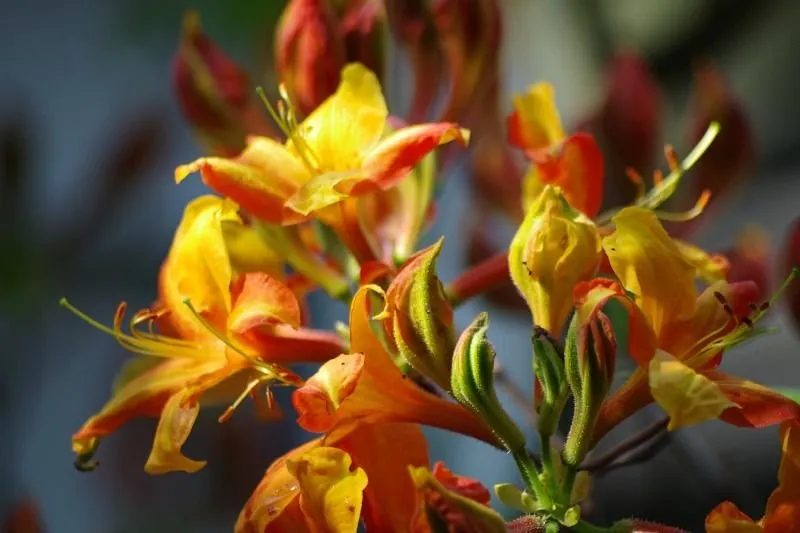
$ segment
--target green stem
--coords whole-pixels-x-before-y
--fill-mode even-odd
[[[575,533],[613,533],[620,532],[623,531],[614,526],[610,527],[604,527],[596,526],[586,522],[581,521],[577,524],[569,528]]]
[[[532,491],[538,503],[547,509],[551,509],[553,505],[553,501],[549,491],[544,485],[539,477],[539,472],[526,450],[524,449],[512,453],[513,457],[528,489]]]
[[[562,494],[564,495],[564,499],[567,504],[571,503],[570,501],[574,484],[577,474],[577,469],[568,465],[564,465],[564,474],[562,482]]]
[[[558,494],[558,484],[553,461],[552,448],[550,440],[551,436],[546,434],[544,431],[539,433],[541,445],[541,460],[543,469],[547,482],[549,490],[551,494]]]

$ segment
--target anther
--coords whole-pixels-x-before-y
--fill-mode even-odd
[[[722,304],[726,304],[727,302],[726,298],[725,297],[721,292],[717,291],[713,292],[714,296],[717,300],[719,302]]]
[[[665,147],[665,155],[667,160],[668,166],[671,172],[677,172],[681,167],[676,153],[674,149],[670,144]]]

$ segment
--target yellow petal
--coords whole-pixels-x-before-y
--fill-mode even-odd
[[[284,279],[283,265],[285,261],[278,253],[266,245],[264,239],[260,237],[253,227],[244,225],[240,220],[222,220],[222,229],[232,268],[239,273],[252,272],[264,272],[278,279]]]
[[[152,474],[163,474],[173,471],[196,472],[205,466],[206,462],[193,460],[186,457],[181,453],[181,449],[188,437],[199,413],[200,406],[196,400],[190,400],[185,392],[180,392],[171,396],[164,408],[155,435],[153,448],[145,466],[145,472]]]
[[[696,302],[696,291],[694,283],[695,267],[687,261],[679,248],[663,228],[654,214],[649,210],[637,207],[628,207],[620,211],[612,220],[616,227],[615,232],[603,239],[603,245],[615,274],[619,277],[625,288],[636,295],[638,304],[649,319],[657,336],[661,335],[663,326],[669,321],[685,319],[694,313]]]
[[[649,379],[651,391],[654,398],[670,417],[668,429],[672,431],[678,428],[697,424],[717,418],[725,410],[736,405],[725,394],[717,384],[666,352],[658,351],[649,366]]]
[[[176,231],[170,251],[161,271],[160,290],[163,303],[170,312],[170,318],[183,338],[206,337],[210,334],[185,304],[184,299],[190,300],[193,307],[211,323],[218,326],[223,325],[231,308],[230,285],[232,273],[227,251],[221,228],[221,221],[231,208],[229,203],[218,197],[209,195],[200,197],[190,202]]]
[[[363,469],[357,468],[351,471],[352,460],[349,454],[337,448],[329,447],[319,447],[310,450],[298,458],[287,461],[288,470],[297,479],[300,489],[300,504],[308,520],[315,526],[314,530],[335,533],[355,533],[359,523],[364,490],[367,485],[367,476]]]
[[[710,254],[698,246],[679,240],[674,240],[685,259],[696,268],[696,277],[708,283],[713,283],[726,280],[730,265],[728,261],[723,255],[715,254]]]
[[[512,144],[527,150],[535,150],[543,148],[564,138],[564,132],[555,103],[554,87],[550,83],[543,82],[530,86],[525,94],[515,96],[513,100],[514,111],[509,119],[509,136]]]
[[[379,81],[376,75],[361,63],[348,64],[342,71],[341,81],[337,91],[318,107],[300,126],[300,132],[311,153],[310,158],[320,172],[335,172],[360,168],[363,155],[379,140],[383,133],[388,112]],[[294,146],[290,143],[291,149],[302,151],[303,146]]]

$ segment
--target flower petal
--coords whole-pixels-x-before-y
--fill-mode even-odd
[[[653,397],[670,416],[668,429],[672,431],[678,428],[698,424],[718,417],[727,409],[736,406],[713,380],[697,372],[666,352],[658,351],[649,366],[649,382]]]
[[[782,456],[778,474],[779,484],[768,500],[762,524],[765,533],[800,533],[800,424],[795,420],[783,423],[780,432],[782,451]]]
[[[204,392],[214,387],[241,370],[241,366],[224,364],[221,367],[195,377],[190,382],[184,382],[184,387],[178,392],[169,397],[164,407],[156,430],[152,449],[145,465],[145,471],[150,474],[162,474],[175,471],[195,472],[205,466],[206,462],[189,459],[182,454],[181,449],[188,438],[200,410],[199,396]]]
[[[616,226],[615,232],[603,239],[603,245],[613,269],[625,288],[635,294],[639,305],[648,318],[660,341],[662,337],[662,329],[668,321],[686,319],[694,313],[696,305],[696,292],[694,283],[695,267],[686,260],[678,247],[666,232],[652,211],[637,207],[629,207],[621,210],[612,220]]]
[[[300,126],[300,132],[311,153],[311,158],[317,162],[322,173],[347,171],[358,168],[366,152],[376,144],[383,133],[388,115],[388,111],[379,81],[376,75],[361,63],[353,63],[344,67],[341,73],[341,80],[336,92],[322,103]],[[290,150],[303,150],[305,147],[295,147],[288,143]]]
[[[321,439],[314,439],[292,450],[272,463],[242,510],[235,525],[235,533],[263,533],[269,527],[269,532],[288,533],[306,530],[305,518],[299,507],[299,482],[289,471],[287,467],[287,461],[300,457],[305,453],[321,444]]]
[[[488,506],[491,498],[489,491],[480,481],[453,473],[443,462],[439,461],[434,466],[432,473],[435,478],[444,486],[449,490],[453,491],[480,504]]]
[[[365,504],[361,515],[368,531],[403,533],[415,530],[415,511],[422,502],[408,474],[408,466],[424,466],[428,464],[428,455],[426,439],[418,425],[391,423],[377,425],[365,424],[359,425],[357,429],[335,444],[350,453],[356,465],[364,469],[369,477],[369,483],[364,492]]]
[[[357,468],[351,471],[352,459],[348,453],[338,448],[330,447],[314,447],[298,457],[287,460],[287,469],[297,479],[300,490],[300,506],[309,522],[314,525],[311,529],[333,533],[355,533],[359,523],[364,490],[367,485],[367,476],[363,469]]]
[[[715,382],[719,388],[734,405],[725,411],[720,418],[724,421],[739,427],[752,427],[759,428],[774,425],[789,420],[800,419],[800,405],[793,400],[767,387],[758,384],[754,382],[714,370],[703,372],[707,377]]]
[[[278,280],[265,273],[249,273],[241,276],[237,281],[235,304],[228,318],[228,328],[231,332],[242,335],[255,328],[280,324],[286,324],[295,328],[299,327],[301,322],[301,311],[299,302],[290,288]]]
[[[522,95],[516,95],[513,99],[514,110],[507,120],[508,137],[511,144],[526,151],[532,151],[544,148],[563,139],[565,135],[555,103],[554,87],[550,83],[542,82],[529,87],[527,92]]]
[[[731,266],[728,260],[724,255],[716,254],[711,254],[699,247],[690,243],[676,239],[674,241],[684,258],[696,268],[696,277],[708,283],[712,283],[725,280],[729,271]]]
[[[711,511],[705,521],[706,533],[764,533],[764,529],[743,512],[732,502],[727,501],[720,504]]]
[[[294,221],[298,218],[284,211],[283,204],[301,185],[310,179],[309,171],[298,157],[281,144],[271,139],[262,137],[253,137],[248,140],[248,146],[238,157],[231,159],[211,157],[201,158],[191,163],[179,166],[175,171],[175,179],[178,184],[192,173],[200,171],[204,183],[221,195],[230,198],[255,217],[266,222],[279,223]]]
[[[342,404],[355,390],[363,371],[365,358],[363,354],[343,354],[323,364],[315,374],[301,387],[294,391],[292,398],[292,402],[299,416],[298,423],[301,427],[309,431],[320,432],[329,431],[336,420],[336,412]]]
[[[417,164],[432,151],[441,145],[455,141],[464,146],[468,144],[470,136],[469,130],[464,129],[453,123],[426,123],[401,128],[393,132],[381,141],[365,158],[362,167],[367,177],[381,189],[385,190],[391,188],[408,175]],[[372,190],[366,183],[355,184],[352,194],[362,194]]]
[[[496,441],[490,430],[483,422],[462,406],[438,397],[424,390],[401,372],[384,348],[371,324],[369,300],[372,289],[368,286],[360,288],[352,300],[350,315],[351,351],[365,355],[363,369],[354,391],[346,397],[330,419],[326,420],[326,426],[332,427],[340,424],[385,421],[418,423],[465,434],[494,445]],[[350,383],[348,373],[330,373],[331,377],[339,378],[339,383],[330,385],[331,391]]]
[[[188,204],[176,232],[168,255],[160,274],[160,296],[163,304],[170,312],[168,318],[182,338],[208,337],[210,333],[187,306],[185,300],[189,300],[195,310],[214,326],[222,327],[231,308],[230,287],[232,272],[225,242],[221,228],[221,220],[236,217],[235,205],[221,198],[209,195],[197,198]]]
[[[341,338],[335,333],[307,328],[295,328],[285,324],[270,327],[268,331],[255,330],[248,333],[248,345],[257,350],[260,358],[267,362],[279,364],[314,363],[320,363],[330,360],[345,351],[345,345]]]

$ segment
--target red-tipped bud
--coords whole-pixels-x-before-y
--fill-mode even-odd
[[[742,105],[729,90],[724,79],[717,69],[710,65],[704,65],[697,69],[696,75],[693,111],[691,123],[691,141],[696,141],[702,137],[711,122],[718,122],[721,126],[721,132],[703,156],[695,165],[693,183],[697,192],[708,190],[712,192],[712,198],[718,198],[738,185],[746,178],[752,167],[754,156],[754,141],[750,125]]]
[[[769,238],[765,232],[757,228],[746,228],[738,237],[733,247],[728,251],[722,253],[729,263],[727,278],[729,283],[752,281],[758,288],[758,292],[754,299],[758,301],[766,299],[771,292],[773,263]]]
[[[384,63],[384,35],[386,28],[386,13],[382,0],[350,0],[345,10],[341,15],[339,25],[339,34],[344,43],[346,62],[360,62],[376,73],[377,77],[382,78]]]
[[[440,44],[447,64],[450,80],[450,96],[442,120],[461,120],[478,97],[482,98],[485,91],[491,88],[498,73],[499,54],[502,31],[500,11],[496,0],[433,0],[432,10]]]
[[[603,134],[619,164],[623,167],[631,167],[642,173],[647,172],[652,168],[662,126],[661,115],[661,95],[645,61],[634,52],[629,50],[623,50],[616,54],[612,62],[608,75],[606,99],[600,111],[598,119]]]
[[[271,135],[271,131],[255,103],[253,91],[246,73],[217,46],[202,30],[198,14],[190,11],[184,19],[180,46],[173,63],[172,84],[179,104],[185,116],[200,138],[212,153],[229,156],[237,154],[244,148],[246,136],[250,134]]]
[[[341,71],[345,63],[344,44],[340,38],[336,20],[328,0],[290,0],[279,21],[275,39],[276,66],[279,77],[301,114],[306,116],[323,102],[326,98],[334,93],[339,83]]]

